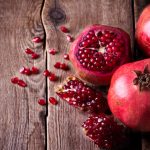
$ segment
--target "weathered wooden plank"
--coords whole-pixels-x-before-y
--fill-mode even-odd
[[[38,105],[37,98],[44,96],[45,83],[46,83],[41,73],[38,75],[32,75],[28,77],[19,74],[20,67],[24,66],[28,66],[30,67],[34,65],[40,68],[41,72],[45,67],[45,55],[43,49],[43,44],[33,44],[31,41],[34,36],[44,36],[43,27],[41,22],[40,13],[42,5],[42,0],[26,0],[18,1],[7,0],[3,1],[0,1],[0,53],[1,51],[0,60],[0,67],[1,71],[0,76],[0,136],[0,149],[3,150],[44,150],[45,144],[45,109]],[[26,81],[29,87],[23,88],[19,87],[11,84],[10,79],[13,76],[18,76]],[[28,47],[33,49],[40,54],[40,58],[34,61],[30,59],[23,51]]]
[[[64,62],[63,58],[63,54],[69,50],[70,45],[67,41],[64,34],[59,31],[59,26],[63,24],[69,28],[72,36],[76,37],[81,30],[88,25],[93,24],[104,24],[119,27],[123,29],[129,33],[133,40],[133,18],[131,0],[114,0],[112,1],[108,0],[102,1],[104,0],[82,0],[78,1],[74,0],[58,0],[60,1],[45,0],[42,16],[43,22],[45,28],[46,34],[46,49],[54,48],[60,52],[54,56],[47,54],[47,66],[49,70],[56,73],[60,77],[58,83],[53,83],[48,80],[48,97],[52,96],[56,97],[59,101],[59,105],[55,106],[49,105],[48,108],[48,112],[47,127],[48,125],[47,134],[47,141],[48,149],[51,150],[55,149],[58,150],[94,150],[99,149],[95,145],[84,137],[80,128],[82,123],[88,116],[80,112],[72,107],[68,105],[63,101],[58,98],[54,92],[54,87],[58,85],[68,74],[74,73],[73,69],[68,72],[65,72],[61,70],[56,70],[53,66],[57,61]],[[139,148],[134,148],[135,144],[131,150]]]
[[[148,0],[144,0],[140,1],[142,0],[138,1],[140,0],[135,0],[134,3],[134,12],[135,16],[134,14],[135,18],[135,29],[136,27],[136,23],[140,15],[140,14],[144,8],[145,7],[149,4],[150,4],[150,1]],[[148,133],[146,134],[142,134],[142,150],[149,150],[150,148],[150,134]],[[138,51],[138,47],[137,45],[137,49]],[[139,55],[139,50],[138,53]]]

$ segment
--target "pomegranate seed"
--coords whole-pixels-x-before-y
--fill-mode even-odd
[[[17,83],[18,85],[22,87],[26,87],[27,85],[23,80],[19,79]]]
[[[43,106],[46,105],[46,100],[44,99],[40,99],[39,98],[38,103]]]
[[[45,75],[46,77],[51,75],[51,72],[49,70],[45,70],[43,73],[44,77]]]
[[[60,66],[61,69],[64,70],[69,70],[69,67],[64,63],[63,62]]]
[[[50,49],[49,52],[50,54],[54,55],[58,52],[54,49]]]
[[[32,73],[34,74],[38,74],[39,73],[39,69],[33,66],[31,70]]]
[[[26,50],[25,48],[25,53],[28,54],[34,54],[34,53],[31,49],[27,48]]]
[[[25,69],[27,68],[23,67],[18,71],[22,74],[25,74]]]
[[[66,36],[67,40],[67,41],[72,42],[73,41],[73,37],[70,36],[72,35],[68,35]]]
[[[60,62],[56,62],[54,66],[55,68],[59,69],[61,65],[61,63]]]
[[[70,31],[64,26],[61,26],[60,29],[62,32],[67,33]]]
[[[49,77],[49,80],[52,81],[57,81],[58,79],[58,78],[55,74],[51,74]]]
[[[31,56],[32,59],[36,59],[39,58],[39,54],[33,53]]]
[[[42,39],[39,37],[35,37],[31,40],[35,43],[39,43],[42,42]]]
[[[54,97],[50,97],[49,100],[50,103],[54,105],[57,105],[58,103],[58,102]]]
[[[64,54],[64,59],[69,60],[69,55],[68,54]]]
[[[13,77],[12,79],[11,77],[11,81],[13,84],[17,84],[19,79],[18,77]]]

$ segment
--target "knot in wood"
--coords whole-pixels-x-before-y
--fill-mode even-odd
[[[63,22],[64,21],[65,21],[66,16],[64,11],[60,8],[55,8],[49,11],[51,12],[49,14],[51,19],[53,23],[58,24]]]

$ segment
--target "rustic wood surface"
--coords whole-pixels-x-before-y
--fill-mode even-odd
[[[85,138],[81,130],[81,125],[88,115],[80,112],[58,98],[54,91],[54,88],[61,83],[68,74],[73,74],[75,73],[71,65],[71,63],[63,59],[63,54],[69,51],[70,44],[66,39],[66,35],[59,30],[60,25],[65,25],[70,29],[70,33],[75,39],[79,32],[88,25],[95,24],[104,24],[122,28],[129,33],[132,41],[134,41],[135,22],[144,6],[148,4],[148,0],[143,1],[135,0],[104,0],[45,0],[6,0],[4,1],[0,0],[0,30],[1,28],[0,37],[0,67],[1,71],[0,76],[0,115],[0,150],[45,150],[98,150],[97,146]],[[142,147],[139,134],[138,133],[133,136],[132,146],[131,144],[130,150],[150,150],[150,138],[149,134],[144,135],[142,141]],[[21,66],[32,66],[34,65],[40,68],[40,73],[41,74],[27,77],[19,74],[19,70]],[[58,106],[49,105],[45,107],[39,106],[37,102],[38,98],[44,97],[47,99],[51,96],[56,97],[59,102]],[[26,81],[28,85],[25,89],[15,86],[10,83],[10,78],[15,75],[18,76]],[[58,75],[59,81],[54,83],[44,78],[42,73],[45,68],[47,68]],[[33,49],[40,54],[40,58],[33,61],[23,51],[28,47]],[[57,61],[68,63],[70,67],[69,71],[56,70],[53,66]],[[43,42],[39,44],[33,44],[31,41],[34,36],[39,36],[43,38]],[[52,48],[55,48],[58,52],[58,54],[54,56],[50,55],[47,51]],[[134,42],[132,42],[132,48],[134,54]]]
[[[31,42],[32,38],[36,35],[44,36],[43,28],[40,16],[40,13],[43,1],[41,0],[12,0],[0,1],[0,2],[0,61],[0,67],[1,71],[0,76],[0,136],[0,150],[28,150],[26,149],[35,150],[44,150],[45,144],[45,108],[39,106],[37,102],[37,98],[45,95],[45,81],[42,75],[33,76],[27,77],[19,74],[19,69],[23,66],[28,66],[30,67],[34,65],[38,67],[43,71],[45,67],[45,57],[43,49],[43,44],[34,44]],[[18,76],[26,81],[29,87],[23,88],[19,87],[11,84],[10,80],[12,76]],[[34,61],[30,59],[23,51],[28,47],[33,48],[37,52],[42,56],[38,60]]]

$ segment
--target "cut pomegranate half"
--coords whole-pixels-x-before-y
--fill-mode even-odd
[[[87,27],[77,38],[73,43],[69,54],[69,57],[73,64],[76,70],[80,77],[87,81],[96,85],[108,85],[110,82],[111,77],[115,70],[121,65],[129,61],[131,56],[130,39],[129,35],[121,29],[107,26],[99,25],[92,25],[94,26]]]
[[[104,149],[109,149],[107,150],[113,149],[115,150],[119,148],[125,148],[124,145],[129,144],[127,133],[127,129],[124,126],[117,123],[112,116],[108,116],[102,113],[99,113],[101,114],[91,116],[84,122],[82,126],[85,132],[86,136],[87,136],[96,144],[101,148]]]
[[[73,76],[69,76],[64,82],[63,84],[59,86],[56,90],[57,95],[61,98],[68,102],[69,104],[81,109],[81,110],[91,112],[97,113],[99,112],[103,112],[107,110],[107,104],[106,100],[103,96],[103,95],[100,91],[96,91],[96,90],[88,86],[88,85],[77,78]]]

